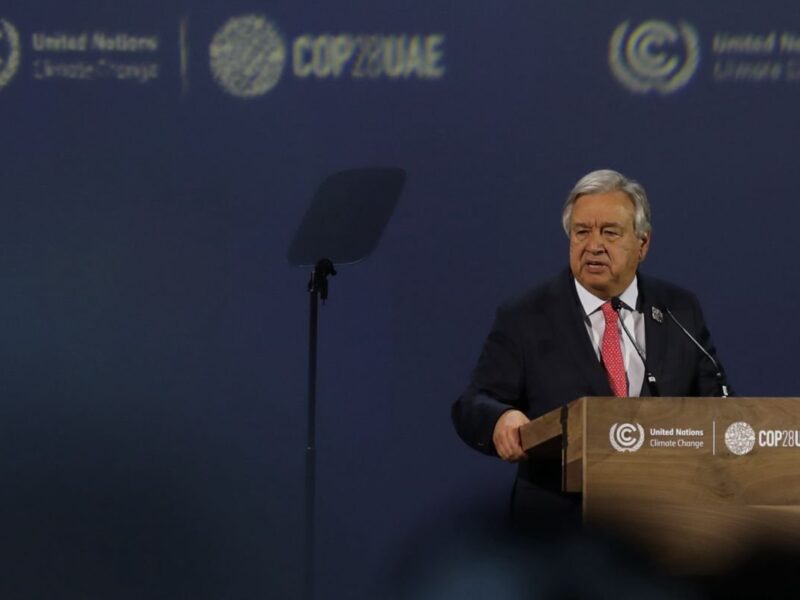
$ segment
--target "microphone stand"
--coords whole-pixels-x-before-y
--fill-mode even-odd
[[[722,369],[719,364],[694,336],[681,324],[673,314],[670,309],[665,307],[664,309],[671,319],[695,345],[700,350],[704,356],[708,358],[715,368],[715,375],[720,391],[721,397],[725,398],[729,397],[729,390]]]
[[[656,379],[649,369],[644,355],[631,333],[625,324],[621,311],[624,305],[617,296],[612,299],[612,308],[617,312],[619,319],[619,323],[633,346],[643,364],[645,371],[645,375],[651,395],[658,398],[660,395]]]

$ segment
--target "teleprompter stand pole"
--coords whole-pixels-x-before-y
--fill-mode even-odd
[[[328,296],[328,277],[337,274],[331,259],[321,259],[316,263],[308,283],[309,301],[309,340],[308,371],[308,397],[305,494],[305,533],[304,596],[305,600],[313,600],[315,588],[314,584],[315,550],[315,426],[318,315],[319,300],[326,301]]]
[[[316,500],[315,479],[316,460],[315,434],[318,305],[320,298],[324,303],[328,295],[328,277],[337,273],[334,265],[354,264],[368,257],[377,245],[405,184],[406,174],[403,169],[395,167],[365,167],[340,171],[327,176],[319,185],[289,247],[287,257],[290,265],[313,270],[308,284],[309,300],[308,399],[305,492],[305,524],[303,554],[304,572],[303,591],[305,600],[315,600],[315,568],[318,558],[315,552],[315,508]]]

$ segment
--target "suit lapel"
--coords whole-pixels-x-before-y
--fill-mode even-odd
[[[589,384],[591,391],[588,395],[603,396],[613,396],[605,371],[597,357],[585,325],[584,312],[577,295],[571,273],[567,270],[565,276],[559,278],[558,284],[559,288],[555,295],[556,300],[552,305],[551,318],[555,326],[556,335],[561,337],[568,350],[572,355],[578,372]]]
[[[662,381],[663,372],[664,356],[667,344],[667,334],[668,328],[663,320],[663,314],[661,321],[656,320],[653,308],[659,304],[647,279],[638,274],[639,292],[638,310],[643,313],[645,324],[645,334],[646,356],[648,366],[658,382]],[[649,394],[649,388],[645,382],[642,394]]]

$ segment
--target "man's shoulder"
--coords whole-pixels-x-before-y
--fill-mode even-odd
[[[555,303],[563,303],[568,300],[574,299],[574,284],[569,271],[564,271],[555,276],[524,289],[506,299],[500,306],[499,311],[512,313],[525,312],[539,312],[551,307]]]

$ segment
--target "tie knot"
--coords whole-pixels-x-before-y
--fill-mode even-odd
[[[614,310],[610,301],[603,304],[601,308],[606,324],[610,323],[615,324],[618,320],[619,314]]]

